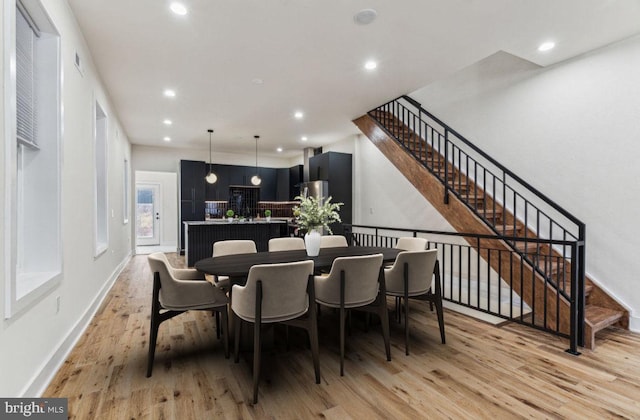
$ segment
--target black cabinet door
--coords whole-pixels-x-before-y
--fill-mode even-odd
[[[321,180],[329,181],[331,172],[330,167],[330,152],[325,153],[311,157],[309,161],[309,175],[310,181]]]
[[[206,201],[228,201],[229,171],[229,165],[213,164],[212,168],[217,177],[216,183],[212,184],[206,183]]]
[[[294,200],[295,197],[299,195],[300,191],[300,185],[303,181],[303,165],[297,165],[289,168],[289,195],[288,200]]]
[[[259,174],[262,180],[260,187],[260,201],[276,201],[277,179],[277,170],[274,168],[259,168]]]
[[[289,168],[280,168],[276,170],[276,201],[289,201],[289,184],[290,172]]]
[[[205,177],[207,173],[207,168],[205,162],[201,161],[196,161],[180,160],[180,196],[182,200],[188,200],[205,201]]]

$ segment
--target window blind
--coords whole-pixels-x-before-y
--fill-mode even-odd
[[[35,45],[37,33],[30,23],[31,19],[19,6],[16,15],[16,93],[17,137],[20,142],[37,146],[37,107],[36,80],[34,68],[36,60],[35,56],[36,52]]]

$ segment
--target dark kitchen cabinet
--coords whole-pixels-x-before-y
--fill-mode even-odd
[[[204,161],[198,161],[180,160],[180,213],[179,217],[180,247],[181,253],[184,252],[184,232],[183,221],[193,221],[204,220],[205,206],[205,177],[207,173],[207,167]]]
[[[340,202],[345,203],[341,206],[340,215],[343,223],[352,223],[352,155],[338,152],[327,152],[309,158],[309,171],[310,181],[314,181],[319,180],[328,181],[328,195],[332,197],[332,202]],[[335,234],[343,234],[343,228],[340,226],[331,226]]]
[[[300,185],[303,181],[303,165],[297,165],[289,168],[289,191],[288,200],[291,201],[295,199],[295,197],[299,195],[300,191]]]

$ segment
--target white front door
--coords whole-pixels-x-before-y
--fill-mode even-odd
[[[136,246],[160,245],[160,235],[162,219],[160,212],[162,202],[160,198],[160,184],[144,183],[136,183]]]

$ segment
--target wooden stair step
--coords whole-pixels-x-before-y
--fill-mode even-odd
[[[522,242],[520,241],[515,244],[516,249],[517,249],[522,252],[527,253],[541,253],[541,250],[542,244],[535,242]]]
[[[515,226],[510,224],[505,224],[504,226],[502,225],[498,225],[494,227],[499,231],[497,232],[499,232],[504,230],[503,235],[506,236],[511,236],[515,234],[518,235],[523,231],[523,226],[519,224]]]
[[[585,310],[585,321],[589,323],[594,333],[610,326],[616,323],[624,317],[624,313],[623,311],[592,305],[586,305]]]
[[[483,205],[485,199],[486,198],[481,195],[474,196],[473,193],[470,194],[466,193],[464,194],[460,194],[460,199],[465,202],[469,203],[472,206],[477,207]]]
[[[591,293],[593,291],[594,287],[592,284],[587,284],[585,283],[584,289],[585,293],[585,297],[588,297]]]

